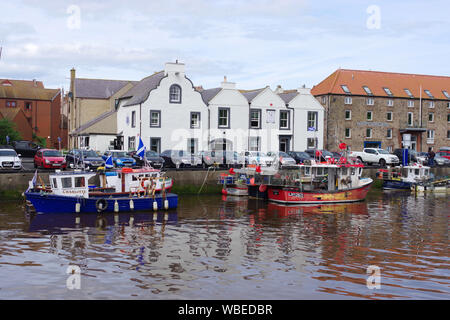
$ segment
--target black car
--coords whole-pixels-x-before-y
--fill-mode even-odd
[[[165,161],[164,160],[158,153],[150,150],[147,150],[145,154],[147,162],[148,165],[154,168],[164,168]],[[136,160],[136,165],[141,167],[144,165],[144,161],[139,155],[138,156],[136,151],[132,151],[128,154]]]
[[[35,143],[31,141],[21,140],[17,140],[19,141],[14,141],[13,140],[12,145],[15,151],[23,157],[34,157],[36,153],[41,147]]]
[[[335,155],[332,153],[326,150],[310,149],[308,149],[304,151],[314,159],[319,157],[316,156],[316,152],[318,151],[321,153],[320,160],[321,161],[326,161],[326,157],[335,158]]]
[[[92,169],[96,169],[101,166],[104,166],[105,162],[95,151],[92,150],[74,149],[69,151],[66,157],[67,166],[74,168],[83,168],[87,170]]]
[[[295,151],[288,151],[290,152],[286,152],[297,162],[295,163],[300,164],[304,163],[305,160],[311,160],[313,159],[309,154],[305,152]]]

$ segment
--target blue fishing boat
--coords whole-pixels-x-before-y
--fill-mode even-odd
[[[404,166],[399,166],[387,169],[380,169],[378,173],[379,178],[382,179],[383,185],[383,189],[388,190],[411,190],[416,185],[430,182],[433,178],[430,171],[430,167],[415,163],[410,165]]]
[[[37,184],[37,170],[34,177],[30,182],[28,190],[24,194],[27,200],[32,204],[37,213],[87,213],[110,212],[124,212],[146,210],[173,209],[177,207],[178,201],[178,195],[167,192],[165,185],[173,186],[171,182],[167,184],[168,178],[158,175],[152,167],[147,170],[124,170],[115,173],[120,185],[108,183],[107,174],[103,171],[96,172],[84,171],[63,172],[59,171],[49,175],[50,185],[46,185],[41,181]],[[133,180],[137,182],[135,188],[130,187],[125,182]]]

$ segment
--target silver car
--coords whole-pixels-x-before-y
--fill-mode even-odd
[[[272,157],[275,159],[274,162],[278,159],[280,165],[288,166],[289,165],[296,165],[296,161],[288,154],[284,152],[280,151],[276,152],[269,152],[268,151],[267,156]]]

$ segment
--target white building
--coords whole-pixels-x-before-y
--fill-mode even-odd
[[[292,136],[291,145],[292,151],[302,151],[311,148],[323,149],[324,133],[324,108],[319,102],[311,93],[309,88],[300,88],[296,90],[284,90],[279,86],[276,91],[286,104],[287,108],[292,110]]]
[[[253,90],[238,90],[234,82],[228,82],[225,78],[220,87],[209,89],[196,89],[190,79],[186,77],[184,64],[178,63],[166,63],[165,69],[141,80],[119,98],[117,102],[117,136],[124,136],[123,146],[125,150],[135,150],[137,146],[137,138],[139,134],[148,149],[160,152],[168,149],[183,150],[195,153],[202,150],[227,150],[241,152],[246,150],[267,152],[272,151],[303,151],[308,148],[323,148],[324,110],[322,106],[310,93],[309,89],[301,88],[297,90],[282,91],[281,86],[274,91],[269,87]]]
[[[117,116],[118,122],[117,130],[124,136],[124,143],[125,149],[132,150],[137,148],[136,136],[140,135],[147,148],[158,152],[162,152],[167,149],[186,150],[192,152],[207,150],[207,138],[208,116],[207,108],[200,94],[194,87],[192,81],[185,76],[185,65],[181,63],[166,63],[165,70],[154,74],[142,80],[121,97]]]

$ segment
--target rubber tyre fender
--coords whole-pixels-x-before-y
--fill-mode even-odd
[[[108,203],[106,199],[102,198],[100,199],[98,199],[95,204],[96,208],[98,212],[101,212],[107,209],[108,205]],[[100,208],[100,204],[102,204],[101,210]]]

